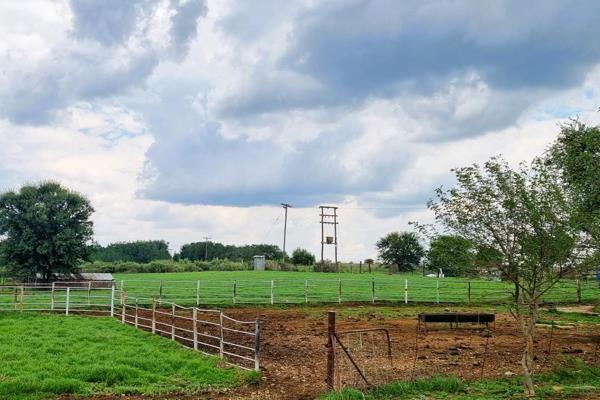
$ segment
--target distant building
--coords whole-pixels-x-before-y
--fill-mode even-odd
[[[113,275],[110,273],[73,273],[69,274],[65,273],[58,273],[52,274],[51,281],[61,286],[82,287],[86,287],[90,286],[94,288],[109,288],[113,286],[115,281]],[[35,280],[37,283],[42,279],[42,275],[38,273]]]
[[[264,271],[265,269],[266,261],[266,257],[263,255],[257,255],[256,257],[255,255],[253,259],[254,263],[254,270],[259,271]]]

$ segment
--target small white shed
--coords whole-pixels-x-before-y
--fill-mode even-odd
[[[266,261],[266,257],[263,255],[257,255],[253,257],[254,265],[254,270],[257,271],[264,271],[265,269]]]

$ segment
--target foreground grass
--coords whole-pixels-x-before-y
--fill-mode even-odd
[[[453,377],[434,377],[430,379],[408,382],[400,381],[378,387],[368,391],[362,391],[350,388],[341,391],[331,392],[323,396],[320,400],[362,400],[405,399],[453,399],[457,400],[508,399],[525,399],[520,378],[490,379],[471,382],[465,382]],[[543,374],[536,377],[536,389],[538,398],[557,399],[566,399],[576,396],[581,399],[587,393],[597,393],[600,389],[600,368],[586,366],[580,359],[569,359],[565,365],[550,373]]]
[[[173,342],[124,325],[111,318],[104,318],[34,314],[0,314],[0,399],[44,399],[53,398],[60,394],[90,395],[95,394],[159,394],[173,392],[195,392],[216,388],[236,386],[247,376],[232,368],[219,368],[219,359],[202,356]]]

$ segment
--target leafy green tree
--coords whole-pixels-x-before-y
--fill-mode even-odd
[[[502,262],[503,256],[501,252],[495,248],[487,245],[484,245],[477,248],[474,258],[473,263],[474,270],[478,271],[478,273],[490,275],[496,273],[501,272]]]
[[[419,242],[417,235],[412,232],[392,232],[379,240],[376,244],[379,253],[379,257],[383,263],[389,266],[397,266],[399,271],[411,271],[418,265],[425,254],[423,246]]]
[[[313,265],[315,262],[315,256],[305,249],[298,248],[293,251],[291,259],[292,264],[297,265]]]
[[[585,232],[593,236],[596,242],[600,242],[600,126],[588,126],[576,120],[572,120],[562,126],[556,141],[552,144],[546,156],[546,161],[559,169],[561,176],[566,184],[576,208],[575,221]]]
[[[436,271],[442,269],[445,275],[454,276],[463,276],[472,274],[474,262],[474,253],[472,243],[468,240],[460,236],[454,235],[441,235],[434,237],[430,244],[430,248],[427,252],[427,261],[430,268]]]
[[[99,246],[94,246],[90,258],[94,261],[104,261],[108,262],[115,261],[131,261],[141,263],[146,263],[157,260],[163,260],[172,259],[168,249],[168,243],[163,240],[153,240],[147,241],[122,242],[109,244],[105,247]]]
[[[90,217],[94,210],[87,199],[81,195],[71,191],[54,182],[46,182],[41,184],[24,186],[18,192],[10,191],[0,195],[0,234],[5,236],[4,245],[4,257],[12,274],[24,277],[32,277],[39,273],[47,282],[53,273],[68,273],[75,270],[80,260],[87,259],[94,229]]]
[[[524,378],[525,393],[530,396],[536,395],[532,377],[534,369],[534,332],[541,298],[566,274],[583,266],[581,260],[587,258],[585,243],[587,239],[573,224],[573,207],[559,174],[544,161],[537,159],[529,165],[522,164],[517,170],[511,169],[506,162],[499,158],[492,158],[481,167],[475,165],[454,170],[457,182],[456,186],[450,190],[436,189],[436,199],[428,204],[435,214],[437,222],[451,232],[469,240],[478,248],[489,247],[502,256],[500,266],[505,276],[513,282],[515,289],[512,311],[522,332],[525,343],[521,362]]]
[[[264,255],[269,260],[282,260],[283,254],[277,245],[261,244],[257,244],[241,246],[225,245],[221,243],[208,241],[210,242],[196,242],[183,245],[180,252],[180,258],[195,261],[200,260],[204,260],[206,254],[208,260],[219,259],[228,259],[234,261],[241,261],[252,262],[254,255]]]

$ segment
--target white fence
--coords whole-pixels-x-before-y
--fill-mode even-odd
[[[54,285],[22,285],[0,286],[0,311],[51,311],[64,313],[68,315],[73,312],[90,312],[114,315],[116,290],[114,286],[109,288],[99,288],[90,286],[62,287]]]
[[[38,311],[63,313],[67,315],[78,313],[106,314],[117,318],[122,322],[178,342],[185,346],[209,355],[218,356],[227,363],[244,369],[260,371],[260,321],[241,321],[228,316],[219,310],[202,309],[194,307],[183,307],[171,302],[155,300],[141,304],[137,299],[128,297],[126,293],[111,287],[95,287],[87,283],[71,282],[68,287],[64,284],[40,285],[22,285],[0,286],[0,312],[5,311],[19,312]]]
[[[129,279],[118,281],[118,288],[148,303],[154,298],[190,306],[198,306],[212,304],[291,304],[365,302],[374,304],[378,302],[429,303],[504,303],[512,298],[513,288],[509,283],[495,281],[422,278],[395,279],[391,277],[376,277],[364,279],[288,279],[266,280],[171,280],[148,279],[144,280]],[[598,282],[591,280],[568,280],[564,279],[545,295],[543,301],[562,303],[586,302],[598,300],[600,292]]]
[[[127,297],[126,293],[121,292],[120,305],[115,312],[115,316],[123,322],[181,343],[205,354],[218,356],[226,362],[244,369],[259,371],[260,367],[260,321],[241,321],[228,316],[219,310],[202,309],[194,307],[184,307],[174,303],[156,300],[152,300],[151,306],[147,307],[137,299]]]

